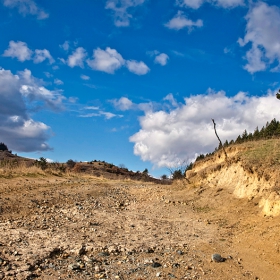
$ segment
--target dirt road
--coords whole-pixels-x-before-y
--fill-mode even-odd
[[[84,177],[76,178],[72,177],[66,178],[52,177],[32,178],[23,177],[11,179],[0,178],[0,279],[157,279],[256,279],[267,280],[280,279],[280,266],[279,249],[280,225],[278,217],[271,218],[262,216],[258,201],[236,200],[228,190],[199,188],[191,189],[183,182],[167,186],[129,181],[108,181],[97,178]],[[224,262],[213,262],[210,257],[215,253],[220,254]]]

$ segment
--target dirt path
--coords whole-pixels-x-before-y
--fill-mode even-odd
[[[0,279],[167,279],[280,279],[279,242],[279,218],[268,218],[262,216],[256,201],[237,200],[226,190],[203,189],[190,190],[183,185],[166,186],[127,181],[106,181],[101,179],[85,178],[29,178],[7,179],[1,178],[0,186]],[[224,262],[211,262],[211,256],[214,252],[224,257]]]

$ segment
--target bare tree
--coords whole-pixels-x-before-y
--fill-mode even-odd
[[[227,154],[223,145],[217,133],[216,128],[216,124],[213,118],[212,121],[214,125],[214,130],[217,137],[219,141],[219,143],[222,148],[225,155],[225,160],[227,163],[228,159]]]
[[[168,169],[171,175],[171,178],[176,180],[177,179],[181,179],[185,178],[185,173],[189,166],[186,162],[186,161],[181,162],[183,163],[179,163],[174,167],[169,167]]]

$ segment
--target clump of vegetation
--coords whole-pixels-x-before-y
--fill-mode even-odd
[[[179,169],[180,170],[175,170],[172,174],[172,179],[175,180],[183,179],[184,177],[184,172],[183,171]]]
[[[7,152],[12,153],[12,151],[8,149],[7,145],[5,143],[1,142],[0,143],[0,151],[9,151]]]
[[[70,159],[66,162],[67,167],[72,169],[72,167],[73,169],[76,164],[76,162],[74,160]]]
[[[0,150],[3,151],[8,151],[8,149],[7,145],[2,142],[0,142]]]
[[[143,174],[147,176],[148,176],[148,172],[149,173],[147,168],[146,167],[142,173]]]
[[[35,161],[35,165],[39,167],[43,170],[46,170],[48,166],[48,163],[46,158],[42,157],[40,157],[40,159]]]
[[[171,175],[172,180],[179,180],[185,178],[185,175],[186,171],[191,170],[193,165],[193,163],[191,163],[188,165],[183,162],[182,164],[177,166],[178,167],[173,168],[169,168],[169,171]]]

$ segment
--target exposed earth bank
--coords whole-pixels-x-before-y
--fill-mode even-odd
[[[279,279],[280,271],[279,246],[280,228],[279,217],[265,216],[256,199],[240,198],[235,197],[232,189],[207,187],[203,185],[194,187],[185,180],[167,186],[133,181],[113,181],[86,176],[70,177],[36,177],[0,178],[0,279],[167,279]],[[222,262],[211,261],[211,256],[216,253],[221,255]]]

